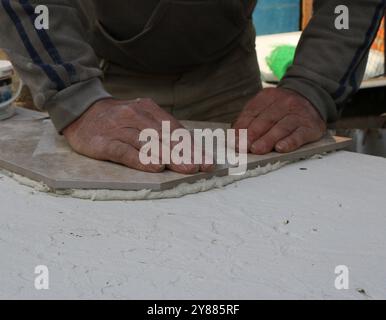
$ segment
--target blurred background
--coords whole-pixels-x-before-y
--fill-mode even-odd
[[[386,88],[385,65],[385,21],[384,19],[376,39],[371,49],[364,81],[359,92],[350,99],[341,109],[340,120],[329,125],[332,132],[340,135],[352,137],[355,145],[349,150],[368,154],[386,157]],[[313,0],[260,0],[253,16],[258,37],[256,42],[260,67],[262,71],[262,77],[267,86],[274,85],[289,65],[293,52],[283,49],[278,58],[271,55],[278,46],[296,46],[302,31],[307,25],[313,14]],[[272,58],[278,59],[272,63]]]
[[[253,15],[254,22],[256,27],[257,35],[264,35],[282,33],[294,31],[299,31],[299,24],[302,14],[302,0],[259,0],[258,6]],[[310,1],[304,1],[305,3]]]

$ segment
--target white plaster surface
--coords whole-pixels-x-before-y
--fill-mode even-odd
[[[177,199],[131,202],[103,202],[55,197],[21,185],[4,175],[0,175],[0,298],[15,299],[68,299],[72,298],[119,299],[291,299],[373,299],[386,298],[386,159],[344,152],[339,152],[325,157],[292,164],[266,175],[242,181],[226,187]],[[37,292],[34,287],[34,267],[45,264],[50,270],[50,290]],[[334,286],[335,277],[334,270],[337,265],[348,265],[350,272],[350,290],[337,291]]]

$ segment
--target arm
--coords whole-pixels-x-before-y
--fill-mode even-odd
[[[375,37],[386,6],[386,0],[318,0],[316,4],[316,13],[303,34],[298,47],[294,63],[276,89],[267,89],[258,94],[254,99],[250,101],[234,126],[237,129],[248,129],[248,146],[250,151],[257,154],[266,154],[274,149],[279,152],[291,152],[308,143],[319,140],[325,133],[327,121],[335,120],[337,116],[337,105],[342,103],[359,88],[365,69],[369,49]],[[349,29],[338,30],[335,26],[335,21],[338,16],[334,11],[338,5],[346,5],[349,9]]]
[[[158,172],[164,170],[165,166],[161,164],[142,165],[139,155],[142,147],[138,134],[145,128],[161,128],[161,121],[170,121],[173,128],[180,128],[181,124],[149,99],[140,99],[136,101],[124,101],[112,99],[104,89],[100,79],[102,72],[98,67],[98,62],[93,48],[88,44],[86,19],[82,15],[82,6],[89,5],[90,1],[62,0],[31,1],[25,0],[0,0],[0,19],[3,28],[0,33],[0,47],[5,49],[23,80],[30,88],[37,106],[48,111],[54,124],[59,132],[63,132],[64,136],[75,151],[91,158],[119,163],[135,169],[151,172]],[[50,22],[48,30],[39,30],[34,27],[35,17],[35,7],[40,4],[48,6]],[[199,166],[188,164],[177,165],[172,163],[168,169],[183,173],[212,170],[212,166]]]
[[[325,120],[335,120],[337,116],[337,105],[342,104],[351,95],[357,91],[361,83],[366,66],[368,52],[377,33],[386,5],[386,0],[348,0],[344,1],[338,0],[317,0],[315,4],[315,14],[303,34],[298,47],[294,63],[278,86],[295,91],[309,100],[318,110]],[[335,8],[339,5],[346,5],[349,10],[349,29],[336,30],[335,19],[339,16],[335,14]]]
[[[86,40],[86,27],[81,17],[80,1],[62,0],[39,1],[35,0],[30,1],[24,0],[0,0],[0,20],[2,24],[2,30],[0,34],[0,47],[6,51],[19,74],[31,90],[36,106],[41,109],[48,111],[58,131],[62,131],[67,126],[79,117],[96,101],[110,96],[104,89],[99,78],[103,74],[98,67],[98,63],[95,53]],[[49,10],[49,29],[36,29],[34,25],[36,17],[34,12],[36,6],[41,4],[47,6]]]

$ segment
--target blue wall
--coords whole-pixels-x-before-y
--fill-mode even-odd
[[[297,31],[299,30],[300,18],[300,0],[259,0],[259,1],[253,16],[256,29],[258,35]]]

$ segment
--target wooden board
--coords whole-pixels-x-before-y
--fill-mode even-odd
[[[360,89],[365,89],[381,87],[386,87],[386,76],[380,77],[379,77],[363,81],[361,85]]]
[[[229,166],[220,166],[212,173],[201,173],[193,175],[184,175],[168,171],[158,174],[146,173],[127,168],[117,164],[94,160],[77,154],[71,150],[63,137],[57,134],[50,120],[45,119],[47,115],[38,113],[21,113],[19,109],[17,117],[4,121],[0,121],[0,168],[22,175],[36,181],[44,183],[54,190],[67,189],[98,189],[121,190],[141,190],[146,189],[157,191],[170,189],[182,183],[192,183],[202,179],[208,179],[214,176],[227,176],[229,170]],[[248,168],[251,169],[271,163],[299,160],[317,154],[345,148],[350,144],[351,139],[335,137],[326,137],[320,141],[308,145],[293,153],[287,154],[272,153],[262,156],[248,155]],[[221,124],[195,123],[187,122],[186,126],[197,128],[218,128]]]
[[[313,0],[302,0],[302,30],[304,30],[312,17],[313,11]]]

